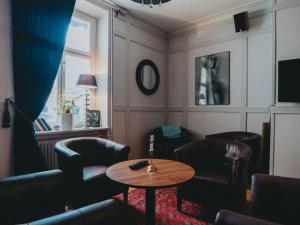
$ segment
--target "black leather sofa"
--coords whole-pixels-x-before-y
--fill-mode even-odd
[[[25,224],[32,225],[136,225],[132,219],[135,217],[135,211],[124,204],[115,200],[110,199],[104,201],[83,207],[76,210],[73,210],[60,214],[46,218],[40,220],[27,223]]]
[[[255,174],[252,179],[252,184],[251,189],[253,202],[250,216],[240,214],[226,210],[221,210],[216,217],[216,225],[271,225],[275,224],[294,225],[299,224],[299,216],[298,214],[300,210],[300,179],[266,175],[262,174]]]
[[[77,209],[65,212],[65,198],[64,179],[63,171],[58,170],[54,170],[44,172],[29,174],[18,176],[5,178],[0,181],[0,224],[3,225],[24,224],[45,225],[127,225],[131,225],[132,223],[130,218],[136,216],[136,212],[131,208],[121,202],[113,200],[112,199],[100,202]]]
[[[63,181],[64,177],[62,171],[58,170],[52,170],[54,171],[49,171],[24,175],[5,178],[0,181],[0,224],[5,225],[17,224],[40,219],[64,212],[65,208],[65,201]]]

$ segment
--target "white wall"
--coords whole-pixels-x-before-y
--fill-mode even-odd
[[[273,97],[272,54],[272,14],[268,13],[263,15],[251,18],[249,31],[237,34],[235,33],[233,19],[220,24],[216,23],[203,27],[199,27],[180,33],[175,33],[170,35],[169,46],[169,122],[181,124],[194,132],[195,138],[202,137],[207,134],[235,130],[244,130],[261,133],[262,122],[270,120],[267,112],[268,106],[272,104]],[[195,58],[201,56],[216,53],[230,51],[230,105],[216,106],[195,106]]]
[[[112,123],[113,121],[112,131],[113,139],[119,142],[127,144],[131,146],[130,158],[137,158],[143,156],[143,139],[146,132],[151,129],[167,122],[166,106],[167,104],[167,75],[166,60],[167,40],[164,33],[150,26],[140,22],[128,15],[124,17],[120,16],[113,18],[113,77],[112,83],[113,91],[113,108]],[[144,95],[138,88],[136,81],[135,74],[137,66],[143,59],[151,59],[156,65],[160,73],[160,84],[156,93],[150,96]]]
[[[11,51],[11,32],[10,9],[10,0],[1,0],[0,3],[0,60],[0,118],[2,122],[3,103],[4,99],[12,95],[12,63],[11,56],[12,58]],[[10,170],[10,135],[11,129],[6,129],[0,128],[0,141],[1,145],[0,150],[0,177],[7,176]]]
[[[299,140],[300,128],[300,104],[277,103],[277,107],[272,107],[272,118],[273,128],[272,136],[274,141],[272,158],[273,164],[273,172],[277,175],[300,178],[300,144]],[[300,58],[300,32],[299,28],[300,20],[300,2],[293,0],[279,0],[275,6],[276,14],[276,52],[276,62],[284,60]]]

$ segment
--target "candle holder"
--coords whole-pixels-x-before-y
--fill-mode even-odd
[[[150,157],[150,165],[149,165],[147,170],[149,174],[150,173],[154,173],[157,172],[157,168],[153,165],[153,161],[154,151],[153,145],[154,141],[154,135],[150,135],[150,147],[149,151]]]

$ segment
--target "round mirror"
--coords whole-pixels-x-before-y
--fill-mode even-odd
[[[145,94],[150,95],[155,93],[159,86],[160,76],[159,77],[159,72],[156,66],[152,61],[148,60],[144,60],[140,62],[136,70],[136,78],[137,84],[140,90]]]

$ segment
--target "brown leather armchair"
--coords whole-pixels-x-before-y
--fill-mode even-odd
[[[228,210],[227,210],[224,209],[219,211],[216,217],[215,224],[216,225],[283,225],[281,224],[275,223],[265,220],[260,219],[246,215],[241,214]]]
[[[130,151],[130,147],[105,139],[89,137],[84,137],[80,138],[74,138],[61,141],[55,144],[55,150],[58,156],[59,168],[64,171],[68,194],[67,199],[73,208],[77,208],[81,206],[93,203],[110,198],[118,194],[123,193],[126,202],[127,198],[128,188],[109,179],[106,175],[106,171],[109,166],[118,162],[123,161],[128,159],[128,155]]]
[[[249,186],[251,183],[251,176],[256,173],[260,172],[261,168],[262,151],[261,144],[261,135],[255,133],[239,131],[234,131],[230,132],[218,133],[214,134],[206,135],[205,140],[214,139],[220,140],[218,139],[227,140],[232,140],[241,142],[247,145],[251,148],[252,152],[252,156],[249,163],[248,168],[248,180]]]
[[[202,204],[209,210],[207,211],[214,213],[221,208],[240,209],[244,205],[246,194],[247,169],[251,155],[251,151],[249,147],[242,143],[232,141],[216,140],[199,140],[176,149],[174,153],[177,160],[190,165],[195,169],[196,175],[192,180],[178,187],[177,192],[177,206],[179,211],[181,211],[181,200],[184,199]]]
[[[226,210],[227,211],[221,210],[216,217],[216,225],[270,225],[277,224],[294,225],[299,224],[299,216],[298,214],[300,210],[300,179],[266,175],[262,174],[255,174],[252,178],[252,184],[251,188],[252,196],[252,208],[249,216],[236,213]]]

